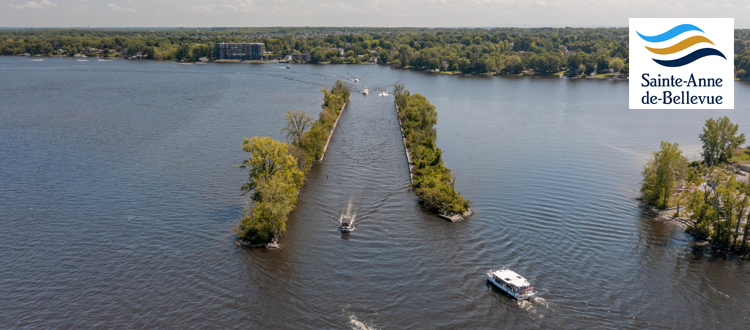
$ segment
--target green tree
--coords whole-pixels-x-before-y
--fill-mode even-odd
[[[618,57],[614,57],[609,60],[609,68],[613,70],[616,74],[622,71],[625,66],[624,60]]]
[[[177,48],[177,50],[175,53],[175,58],[179,61],[186,61],[190,59],[189,57],[191,53],[190,45],[188,44],[183,44]]]
[[[712,166],[727,161],[732,155],[733,150],[745,143],[745,137],[744,133],[737,135],[738,125],[731,122],[728,117],[724,117],[717,119],[710,118],[706,122],[702,132],[699,137],[703,144],[703,155],[706,166]]]
[[[262,192],[256,190],[259,181],[268,180],[272,176],[277,174],[282,176],[290,182],[301,186],[304,178],[302,171],[298,168],[296,159],[291,155],[288,143],[281,141],[276,141],[269,137],[256,137],[249,138],[244,138],[242,145],[244,151],[250,153],[250,158],[243,161],[239,167],[243,169],[247,169],[249,173],[249,180],[240,188],[244,193],[256,191],[253,195],[253,200],[259,200]]]
[[[663,209],[668,207],[670,198],[674,193],[676,185],[685,179],[688,160],[683,156],[678,144],[662,141],[659,151],[653,152],[653,159],[649,160],[644,167],[642,172],[643,180],[641,188],[643,195],[643,200],[649,204]]]
[[[697,237],[702,238],[707,238],[710,234],[710,224],[712,220],[716,218],[717,212],[715,208],[708,202],[712,194],[710,190],[703,191],[701,190],[695,190],[687,193],[687,207],[691,214],[691,218],[695,221],[695,225],[686,229],[688,231]]]
[[[296,111],[291,109],[286,111],[285,116],[286,121],[287,119],[287,124],[282,130],[282,132],[286,132],[286,137],[296,144],[301,140],[302,136],[307,129],[312,125],[313,118],[303,110]]]
[[[735,244],[739,233],[741,219],[745,216],[745,212],[749,202],[747,198],[747,189],[746,184],[737,180],[733,172],[720,168],[713,168],[709,176],[708,186],[712,188],[707,190],[706,200],[715,210],[712,217],[705,219],[708,220],[707,229],[712,242],[717,245],[724,248],[728,248]]]
[[[523,69],[522,64],[522,60],[520,56],[516,55],[513,55],[505,57],[505,67],[508,72],[514,74],[520,73]]]

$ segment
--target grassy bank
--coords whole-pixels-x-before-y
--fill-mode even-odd
[[[397,85],[394,91],[395,101],[407,148],[410,150],[414,165],[413,170],[414,179],[412,185],[424,206],[439,213],[448,215],[461,214],[469,210],[470,202],[457,192],[454,186],[455,180],[450,169],[444,166],[442,156],[442,150],[435,145],[436,133],[434,127],[437,123],[437,113],[434,106],[423,96],[419,94],[412,94],[401,85]]]
[[[290,122],[286,129],[293,126],[296,130],[289,130],[290,141],[277,141],[269,137],[259,137],[245,138],[242,144],[242,149],[250,154],[250,158],[242,162],[240,167],[249,171],[249,181],[242,186],[242,191],[251,195],[253,205],[249,213],[246,209],[237,229],[237,240],[241,245],[252,246],[267,246],[275,243],[284,232],[289,213],[296,207],[299,192],[309,171],[317,160],[322,159],[329,136],[333,133],[334,125],[349,99],[349,92],[339,79],[330,90],[323,88],[324,98],[323,110],[317,120],[313,120],[303,112],[287,111],[287,118]]]

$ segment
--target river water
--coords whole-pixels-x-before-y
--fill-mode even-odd
[[[736,111],[627,110],[627,81],[439,76],[366,65],[330,66],[298,65],[180,65],[170,62],[141,61],[81,62],[53,57],[37,63],[16,57],[0,57],[0,328],[314,328],[318,329],[619,328],[749,328],[750,324],[750,265],[735,257],[716,257],[694,244],[679,225],[654,219],[636,203],[641,167],[661,140],[678,141],[691,158],[698,159],[699,133],[706,118],[727,115],[746,132],[750,124],[750,84],[735,83]],[[317,115],[322,101],[321,88],[354,76],[351,100],[332,139],[325,160],[313,168],[278,250],[247,250],[233,245],[233,229],[249,199],[238,190],[248,175],[235,167],[246,156],[240,146],[243,137],[257,135],[281,138],[285,109],[302,109]],[[474,203],[475,215],[465,222],[449,223],[419,209],[412,190],[392,98],[355,93],[366,85],[372,91],[391,89],[396,82],[426,96],[439,110],[438,139],[447,166],[458,172],[457,189]],[[539,297],[525,303],[512,300],[486,285],[485,269],[507,265],[526,277],[539,289]],[[356,216],[356,231],[344,236],[337,231],[337,220],[349,207]]]

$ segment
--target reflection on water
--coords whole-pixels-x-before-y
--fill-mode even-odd
[[[651,218],[636,203],[641,165],[661,140],[676,141],[693,151],[699,148],[698,132],[708,117],[725,115],[747,129],[748,84],[736,83],[737,111],[628,110],[626,82],[566,79],[439,76],[366,65],[327,66],[301,65],[280,71],[272,65],[218,65],[184,66],[152,61],[77,62],[56,57],[37,63],[6,57],[0,59],[0,217],[1,324],[27,328],[150,327],[350,328],[355,329],[425,328],[717,328],[748,328],[750,271],[742,260],[712,256],[693,242],[680,225]],[[311,172],[278,250],[250,251],[232,245],[233,231],[247,201],[238,188],[248,175],[234,167],[245,155],[239,147],[244,136],[269,135],[280,140],[284,110],[298,108],[317,114],[321,101],[320,87],[331,85],[335,79],[345,79],[354,91],[369,86],[370,96],[353,93],[325,157]],[[398,82],[427,97],[439,110],[438,139],[446,165],[458,173],[457,190],[473,201],[476,214],[465,222],[449,223],[421,210],[408,186],[409,178],[392,98],[376,94]],[[506,264],[527,278],[540,291],[533,300],[519,303],[487,287],[484,270]],[[344,213],[356,214],[357,232],[342,237],[335,224]]]

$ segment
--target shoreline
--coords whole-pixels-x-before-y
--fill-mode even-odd
[[[317,163],[322,161],[327,151],[328,146],[334,133],[340,118],[342,115],[348,103],[348,101],[343,104],[343,105],[335,122],[334,123],[325,145],[322,152],[320,159],[318,159],[316,163],[313,164],[313,166]]]
[[[415,165],[412,160],[411,153],[407,145],[407,142],[405,137],[403,128],[400,117],[398,115],[399,111],[398,104],[394,101],[395,108],[402,138],[402,142],[404,147],[405,152],[410,174],[410,183],[414,184],[414,167]]]
[[[695,225],[695,221],[689,218],[683,217],[677,217],[673,216],[673,215],[677,208],[664,209],[662,210],[655,207],[647,204],[640,200],[640,206],[647,210],[658,219],[662,220],[671,221],[677,223],[681,225],[685,228]]]
[[[750,251],[742,252],[741,251],[729,250],[722,248],[706,239],[702,239],[696,238],[696,236],[686,230],[688,228],[697,224],[694,220],[684,217],[676,217],[672,215],[676,208],[664,209],[659,209],[640,201],[639,203],[642,208],[646,210],[657,219],[663,221],[668,221],[676,224],[683,228],[683,230],[692,237],[692,243],[696,246],[706,246],[710,247],[710,254],[715,256],[716,254],[733,255],[742,258],[746,258],[750,257]]]
[[[48,57],[52,58],[91,59],[123,60],[169,62],[174,62],[178,64],[194,64],[198,63],[205,64],[273,64],[306,65],[365,65],[384,66],[396,70],[400,70],[418,72],[433,75],[457,76],[470,77],[532,77],[549,78],[556,77],[560,78],[577,79],[608,80],[625,81],[629,80],[629,76],[619,77],[585,76],[578,75],[574,76],[570,76],[563,74],[528,74],[524,73],[518,74],[481,74],[444,71],[432,72],[428,70],[416,69],[408,67],[397,67],[390,64],[360,62],[362,63],[340,63],[336,64],[328,63],[293,62],[279,61],[245,60],[213,60],[205,62],[199,61],[184,61],[157,59],[150,59],[136,58],[132,59],[119,56],[111,57],[96,56],[78,57],[55,55],[33,55],[29,56],[19,55],[0,55],[3,57],[16,57],[39,58]],[[750,78],[746,79],[739,79],[735,78],[735,80],[742,81],[750,81]]]

